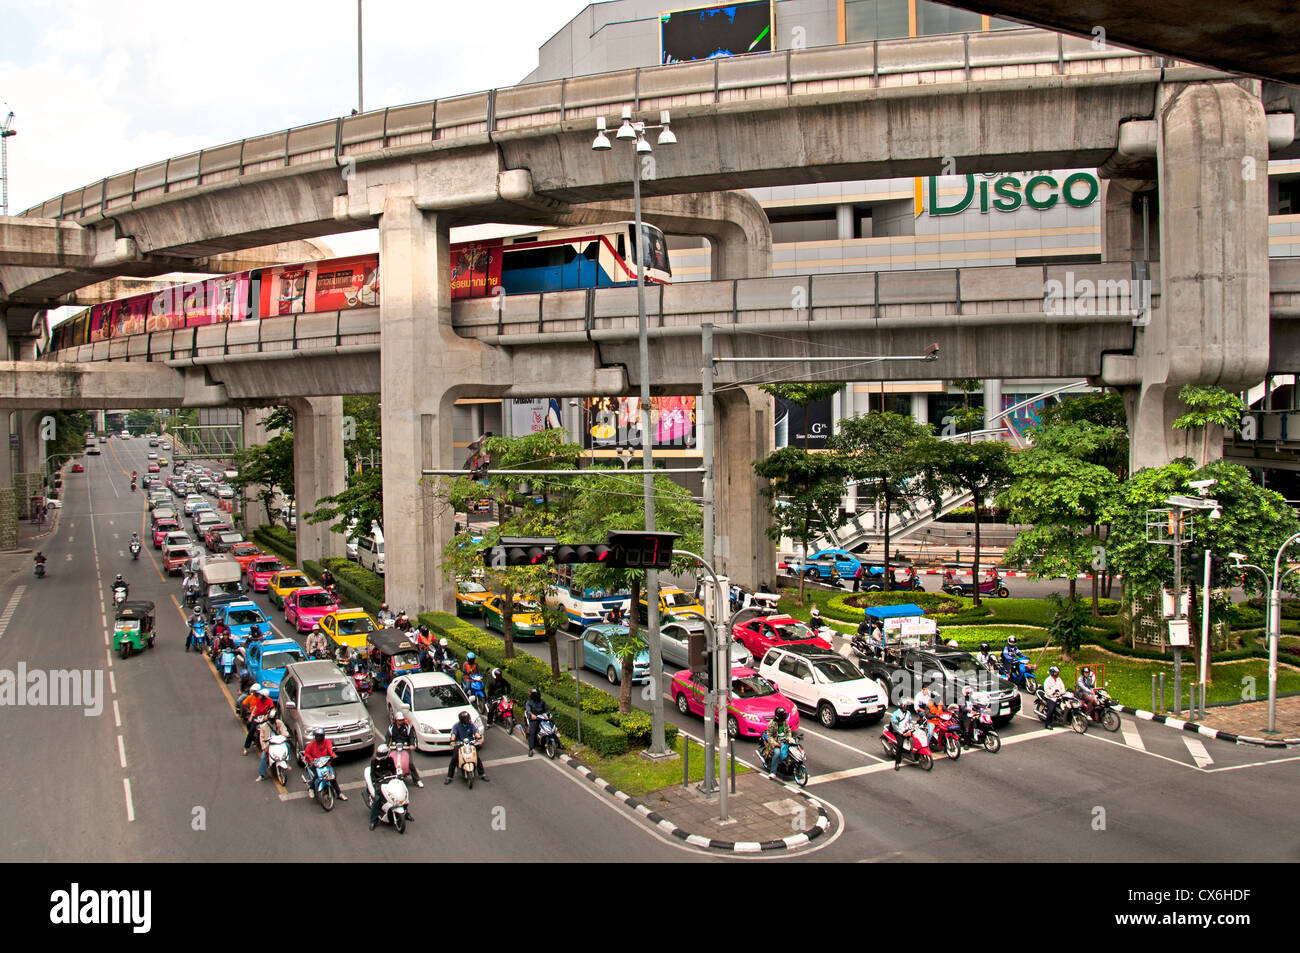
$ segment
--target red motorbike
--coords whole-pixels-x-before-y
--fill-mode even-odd
[[[946,711],[938,715],[926,714],[927,723],[931,726],[931,736],[936,748],[942,748],[949,759],[956,760],[961,756],[962,744],[959,726],[952,712]]]
[[[903,752],[905,758],[910,758],[912,763],[918,764],[926,771],[930,771],[933,766],[933,757],[924,728],[918,727],[908,736],[904,739]],[[894,759],[898,742],[891,726],[887,725],[882,732],[881,742],[885,755],[890,759]]]
[[[374,688],[374,680],[369,671],[363,668],[358,668],[351,676],[355,690],[363,703],[367,701],[372,693]]]
[[[495,700],[493,707],[494,722],[500,722],[505,728],[508,734],[512,734],[516,721],[514,713],[514,701],[507,694]]]

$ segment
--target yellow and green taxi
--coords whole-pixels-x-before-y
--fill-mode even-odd
[[[661,620],[676,616],[695,616],[704,617],[704,609],[695,597],[678,588],[664,587],[659,590],[659,615]],[[639,601],[639,617],[642,624],[648,624],[648,603],[644,593]]]
[[[365,654],[369,636],[379,629],[378,625],[364,609],[355,608],[337,610],[322,618],[319,624],[323,634],[336,646],[348,646],[352,651]]]
[[[272,576],[268,584],[268,598],[274,605],[283,610],[285,605],[285,597],[293,590],[315,585],[300,569],[285,569]]]
[[[479,616],[483,614],[484,603],[490,594],[488,590],[481,584],[472,580],[459,580],[456,585],[456,606],[457,614],[463,616]]]
[[[545,623],[539,607],[536,603],[517,596],[513,602],[512,621],[513,637],[518,638],[544,638],[546,633]],[[491,593],[484,599],[482,612],[485,628],[494,629],[504,634],[503,611],[503,598]]]

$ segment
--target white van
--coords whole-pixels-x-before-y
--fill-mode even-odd
[[[376,530],[370,535],[362,536],[357,539],[357,558],[361,566],[380,575],[384,575],[385,569],[384,542],[382,532]]]

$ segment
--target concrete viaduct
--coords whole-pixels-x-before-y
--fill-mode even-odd
[[[834,346],[862,353],[914,353],[934,339],[944,348],[941,376],[1086,375],[1124,391],[1132,425],[1135,467],[1165,461],[1178,390],[1184,383],[1255,384],[1270,368],[1270,320],[1289,321],[1295,299],[1289,265],[1270,266],[1267,249],[1266,161],[1295,154],[1293,89],[1045,34],[1012,32],[874,43],[582,77],[379,111],[234,143],[129,172],[53,199],[0,229],[0,275],[10,339],[20,344],[33,314],[86,285],[111,277],[175,271],[175,262],[354,228],[378,228],[384,287],[377,318],[352,313],[150,336],[73,365],[39,369],[73,403],[108,381],[113,356],[131,359],[131,379],[161,390],[139,394],[140,404],[256,402],[273,392],[292,400],[302,438],[301,500],[332,492],[343,483],[339,393],[374,389],[376,353],[383,409],[385,500],[390,601],[409,607],[448,606],[452,587],[436,565],[451,522],[418,476],[451,465],[453,401],[467,396],[626,392],[636,353],[627,290],[509,298],[498,315],[489,302],[450,302],[447,240],[451,225],[487,221],[565,222],[625,216],[632,171],[629,154],[591,152],[594,116],[671,109],[680,145],[657,150],[644,189],[660,206],[646,217],[711,239],[715,284],[664,289],[651,368],[658,389],[694,390],[699,380],[698,324],[729,326],[718,346],[761,356]],[[945,157],[967,172],[1099,166],[1104,174],[1103,248],[1108,277],[1131,278],[1141,239],[1140,194],[1153,196],[1153,307],[1135,331],[1132,315],[1045,315],[1043,269],[970,269],[900,275],[818,276],[805,290],[805,311],[795,314],[792,278],[762,282],[771,262],[760,210],[743,197],[714,195],[718,190],[779,183],[937,174]],[[733,578],[754,584],[772,565],[750,463],[771,443],[771,404],[746,387],[720,394],[718,413],[719,552]],[[24,359],[4,369],[0,405],[31,406],[60,397],[25,381],[32,365]],[[326,351],[287,373],[284,351],[301,356],[324,336]],[[886,377],[847,365],[830,369],[837,379]],[[342,541],[324,533],[302,550],[325,552]],[[10,349],[20,360],[34,356],[23,343]]]

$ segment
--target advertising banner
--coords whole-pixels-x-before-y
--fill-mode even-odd
[[[588,398],[584,405],[584,421],[583,444],[585,448],[612,448],[620,446],[641,447],[641,403],[639,397],[611,398]],[[652,447],[666,449],[695,447],[695,397],[651,397],[650,419],[654,442]]]
[[[548,429],[560,428],[561,424],[559,399],[552,398],[526,399],[516,399],[511,401],[511,434],[517,436],[541,432]]]
[[[775,447],[780,448],[786,446],[811,449],[825,449],[827,438],[832,434],[832,402],[830,398],[812,402],[806,408],[776,397]]]
[[[493,239],[454,245],[450,250],[450,282],[452,298],[482,297],[493,293],[501,283],[502,255],[502,239]]]
[[[750,0],[661,13],[661,64],[667,64],[772,51],[772,5],[770,0]]]

